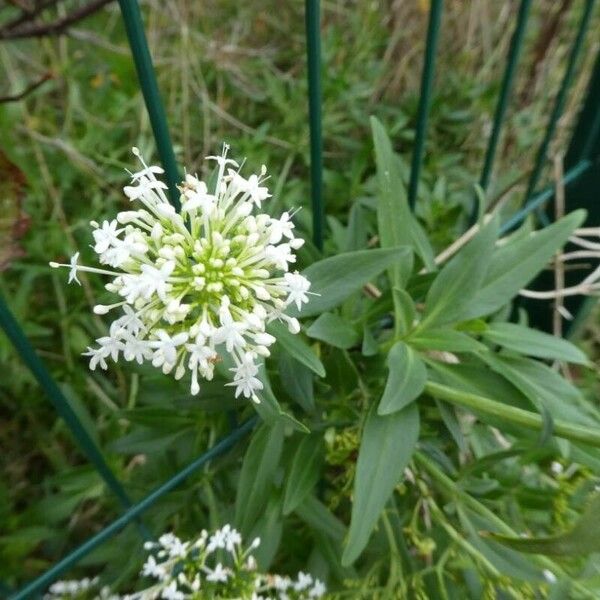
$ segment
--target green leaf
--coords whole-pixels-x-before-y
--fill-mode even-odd
[[[303,364],[320,377],[325,377],[325,368],[320,360],[309,345],[298,335],[290,333],[287,327],[278,321],[274,321],[266,328],[269,333],[277,338],[277,342],[281,347],[284,350],[297,361]]]
[[[572,233],[585,220],[585,211],[578,209],[549,226],[526,236],[516,235],[509,242],[495,250],[483,282],[479,289],[475,294],[463,318],[473,318],[493,313],[506,304],[542,270],[558,249],[562,247]]]
[[[404,184],[398,171],[397,158],[394,154],[391,143],[381,123],[371,116],[371,124],[376,156],[378,188],[379,192],[377,206],[377,219],[380,244],[382,248],[398,247],[404,245],[412,245],[411,223],[412,217],[408,204]],[[391,285],[402,288],[406,283],[412,271],[413,263],[413,254],[407,254],[388,269]]]
[[[584,353],[571,343],[561,338],[520,325],[509,323],[491,323],[483,333],[484,337],[494,343],[521,354],[547,359],[574,363],[585,364],[589,362]]]
[[[408,344],[420,350],[434,350],[450,352],[470,352],[475,353],[488,350],[485,346],[466,334],[452,329],[443,329],[432,329],[418,330],[406,340]]]
[[[294,304],[287,309],[288,315],[306,317],[318,315],[339,305],[390,266],[404,259],[412,251],[405,246],[396,248],[364,250],[339,254],[314,263],[301,273],[311,282],[311,291],[319,295],[311,296],[309,301],[299,312]]]
[[[422,392],[427,379],[427,373],[425,365],[417,353],[403,342],[399,341],[395,343],[388,354],[387,365],[389,372],[385,388],[377,411],[379,415],[385,415],[393,413],[402,409],[415,400]]]
[[[379,194],[377,209],[378,231],[382,247],[391,247],[401,245],[410,245],[419,256],[428,270],[435,270],[434,255],[429,240],[412,213],[408,204],[404,183],[400,175],[398,159],[394,152],[389,138],[383,126],[374,116],[370,118],[376,157]],[[403,288],[412,270],[412,260],[408,259],[398,264],[396,269],[390,273],[393,285]]]
[[[237,490],[235,513],[235,520],[242,531],[248,532],[265,507],[269,497],[274,475],[279,463],[283,446],[284,428],[282,423],[276,423],[272,426],[262,425],[254,435],[244,458]]]
[[[291,415],[283,411],[273,392],[268,375],[263,363],[259,368],[258,377],[263,384],[263,389],[256,392],[256,395],[260,401],[259,403],[252,402],[253,406],[263,421],[269,424],[273,425],[279,422],[290,426],[297,430],[308,434],[310,431],[306,426]]]
[[[261,570],[268,570],[275,557],[281,541],[283,529],[281,513],[281,498],[274,494],[269,499],[267,505],[247,537],[247,539],[253,540],[258,537],[261,541],[260,545],[253,551],[253,555],[257,562]]]
[[[354,328],[346,321],[336,314],[327,312],[320,315],[314,323],[308,328],[306,332],[308,336],[325,342],[330,345],[338,348],[345,349],[355,346],[358,342],[360,337]]]
[[[320,466],[323,454],[322,442],[322,438],[321,434],[313,434],[303,437],[299,444],[293,459],[285,490],[283,509],[283,514],[288,515],[297,508],[311,491],[318,480],[320,475]]]
[[[342,559],[342,565],[347,566],[354,562],[364,549],[384,507],[396,486],[402,478],[404,470],[412,456],[419,434],[419,415],[417,407],[414,403],[402,410],[391,415],[379,416],[373,406],[367,417],[362,435],[355,476],[351,522],[348,538]]]
[[[543,575],[540,569],[530,559],[519,554],[490,540],[482,539],[480,532],[487,527],[496,527],[489,519],[462,506],[459,512],[460,520],[470,543],[493,565],[503,574],[519,580],[536,582],[541,580]]]
[[[485,534],[498,542],[521,552],[568,557],[596,552],[600,552],[600,521],[598,517],[600,510],[600,494],[594,494],[582,515],[571,529],[560,534],[543,538],[517,537],[511,537],[489,532]]]
[[[435,402],[441,418],[449,432],[459,448],[460,452],[465,453],[469,451],[469,445],[463,433],[459,422],[453,407],[451,407],[444,403],[439,401],[436,398]]]
[[[424,329],[449,323],[465,320],[468,316],[469,303],[465,301],[477,292],[485,277],[498,233],[498,219],[494,218],[444,266],[435,279],[426,296],[424,316],[420,328]]]
[[[519,357],[500,356],[489,353],[481,356],[492,369],[504,377],[522,392],[539,410],[546,409],[552,417],[586,425],[590,425],[590,420],[594,418],[590,412],[583,410],[585,401],[580,391],[555,371],[546,365],[535,360]]]
[[[376,340],[370,328],[366,324],[363,329],[363,338],[361,350],[362,354],[367,357],[373,356],[378,353],[378,345]]]
[[[303,502],[296,507],[295,512],[303,521],[315,530],[329,537],[334,540],[342,541],[346,534],[346,527],[325,505],[312,495],[308,495]]]
[[[392,291],[394,301],[395,313],[395,318],[397,322],[396,327],[397,334],[401,336],[405,335],[412,330],[416,316],[416,309],[413,301],[410,295],[404,290],[395,287]]]
[[[314,411],[315,407],[314,396],[314,374],[303,365],[286,353],[281,353],[279,360],[279,373],[282,384],[287,395],[300,405],[305,411],[310,413]]]

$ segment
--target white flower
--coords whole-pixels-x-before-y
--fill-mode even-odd
[[[310,288],[310,281],[296,271],[293,273],[284,273],[284,279],[289,291],[287,302],[288,304],[295,303],[299,311],[300,311],[302,303],[307,303],[309,300],[307,293]]]
[[[287,243],[276,245],[270,245],[265,248],[265,256],[267,260],[273,262],[278,269],[285,271],[288,271],[288,263],[294,263],[296,260],[295,255],[292,253],[290,245]]]
[[[105,370],[109,367],[108,366],[105,359],[108,356],[105,352],[103,348],[99,348],[95,349],[88,346],[87,352],[83,353],[83,356],[89,356],[90,358],[89,368],[94,371],[99,364],[102,369]]]
[[[320,598],[325,594],[327,590],[325,585],[320,580],[316,579],[312,588],[309,592],[309,598]]]
[[[213,194],[209,194],[206,184],[192,176],[187,175],[183,195],[186,200],[182,205],[182,212],[189,212],[194,211],[199,208],[202,214],[211,212],[216,203],[216,198]]]
[[[274,579],[274,588],[280,591],[285,591],[292,586],[292,580],[288,577],[283,577],[275,574]]]
[[[294,236],[292,231],[295,227],[288,212],[284,212],[280,218],[281,219],[271,219],[269,227],[269,244],[278,244],[284,236],[291,240]]]
[[[137,335],[145,329],[145,325],[138,315],[129,305],[125,304],[123,308],[124,315],[111,323],[111,335],[115,336],[117,332],[122,330],[130,333],[134,335]]]
[[[207,580],[213,582],[226,582],[228,578],[228,570],[224,568],[222,564],[218,563],[214,569],[214,570],[207,569],[208,573],[206,577]]]
[[[216,530],[212,536],[210,536],[209,541],[206,547],[209,554],[213,552],[219,548],[224,548],[227,534],[227,532],[222,529],[218,529],[220,530]]]
[[[255,203],[257,207],[261,208],[261,202],[265,200],[270,197],[267,186],[260,186],[261,181],[258,176],[253,174],[247,181],[244,191],[250,195],[251,201]]]
[[[313,579],[310,574],[306,574],[301,571],[298,574],[297,581],[293,584],[294,590],[299,591],[305,590],[310,587],[313,583]]]
[[[152,361],[153,366],[158,367],[165,365],[168,367],[174,366],[177,360],[177,347],[185,344],[188,338],[188,334],[184,332],[175,335],[171,337],[165,330],[159,330],[155,333],[158,339],[148,342],[148,346],[154,349],[154,353]]]
[[[96,243],[94,249],[97,254],[101,254],[107,251],[112,246],[114,246],[120,242],[118,236],[124,229],[118,229],[118,224],[117,220],[108,221],[104,220],[101,227],[97,228],[93,231],[93,236]]]
[[[145,340],[139,339],[130,334],[126,333],[125,336],[125,341],[123,353],[125,360],[130,361],[134,360],[141,365],[144,361],[152,356],[152,353],[149,347],[149,343]]]
[[[241,535],[236,529],[232,528],[228,525],[224,526],[225,532],[225,549],[232,554],[236,551],[236,547],[240,545],[242,541]]]
[[[172,581],[171,583],[162,590],[161,597],[167,600],[185,600],[185,596],[184,593],[178,590],[177,583],[176,581]]]
[[[234,378],[233,382],[225,385],[236,386],[235,397],[242,395],[247,398],[252,398],[256,401],[254,397],[256,391],[263,389],[263,384],[256,376],[259,370],[254,361],[254,355],[251,353],[246,353],[240,361],[234,368],[230,369],[234,374]]]
[[[164,566],[160,563],[158,563],[153,555],[149,555],[147,559],[142,568],[141,574],[144,576],[154,577],[160,581],[164,580],[168,575],[168,574]]]
[[[79,256],[79,252],[77,252],[70,258],[70,268],[68,280],[69,285],[74,281],[81,285],[81,284],[77,277],[78,261]]]
[[[227,351],[231,353],[235,349],[239,349],[245,346],[246,342],[243,334],[248,327],[246,322],[240,321],[235,321],[232,316],[227,305],[223,304],[219,312],[219,316],[221,325],[214,333],[214,340],[216,344],[225,343]]]
[[[310,283],[296,272],[288,273],[289,265],[296,262],[295,252],[304,241],[294,236],[293,213],[285,212],[279,219],[252,212],[271,196],[265,184],[266,168],[246,178],[240,174],[238,164],[228,157],[226,146],[222,155],[209,158],[218,162],[216,180],[209,185],[189,173],[180,185],[182,213],[178,213],[168,202],[165,183],[157,179],[164,170],[143,162],[138,149],[133,150],[143,165],[124,189],[127,198],[140,203],[139,209],[119,212],[115,218],[93,223],[94,248],[100,263],[115,270],[78,265],[79,252],[66,264],[50,263],[53,268],[69,267],[69,282],[76,281],[80,270],[109,276],[106,291],[119,295],[121,302],[95,305],[94,312],[102,316],[119,307],[123,313],[115,316],[107,335],[97,340],[97,347],[87,349],[91,369],[107,367],[107,358],[148,363],[179,379],[188,373],[191,393],[199,393],[201,379],[211,380],[220,354],[229,354],[232,360],[236,394],[258,401],[255,392],[262,389],[256,358],[269,356],[275,338],[266,332],[267,324],[276,319],[286,322],[290,332],[297,333],[300,328],[298,321],[282,312],[291,304],[301,307],[308,300]]]

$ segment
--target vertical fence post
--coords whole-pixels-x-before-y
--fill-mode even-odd
[[[307,50],[307,67],[310,139],[310,164],[311,196],[313,219],[313,241],[318,249],[322,251],[325,214],[323,197],[322,126],[321,56],[320,39],[320,0],[305,0],[305,23]]]
[[[156,143],[159,156],[164,169],[169,189],[169,198],[172,204],[179,210],[180,206],[179,195],[177,188],[180,178],[165,114],[144,30],[141,13],[137,0],[119,0],[120,7],[140,84]]]
[[[479,183],[482,189],[486,190],[490,181],[502,126],[504,121],[516,68],[524,39],[525,31],[531,5],[531,0],[522,0],[520,6],[514,33],[512,37],[508,56],[494,117],[493,126],[485,156],[484,163]]]
[[[443,0],[433,0],[431,4],[427,34],[423,69],[422,74],[419,105],[416,127],[415,143],[412,160],[408,193],[408,200],[410,207],[414,208],[416,201],[421,167],[423,160],[428,118],[431,101],[435,62],[439,37]]]
[[[548,149],[564,107],[567,93],[572,83],[575,72],[575,67],[582,48],[586,32],[590,21],[595,0],[586,0],[585,7],[581,18],[576,37],[572,45],[562,82],[556,96],[553,108],[547,124],[543,140],[538,150],[534,166],[529,178],[527,189],[524,198],[525,202],[529,199],[534,192],[539,180],[543,166],[548,157],[547,156]]]

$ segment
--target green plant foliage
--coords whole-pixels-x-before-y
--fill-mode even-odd
[[[361,443],[356,470],[351,523],[346,544],[341,562],[346,565],[352,564],[363,550],[376,523],[395,486],[400,482],[404,470],[412,456],[419,433],[419,413],[417,407],[413,404],[391,415],[381,416],[373,409],[367,415],[361,438]]]
[[[514,323],[519,293],[551,262],[586,216],[578,210],[543,228],[532,219],[499,240],[498,227],[522,200],[522,179],[529,171],[581,4],[574,3],[543,54],[517,76],[515,91],[485,204],[500,206],[477,234],[449,256],[442,253],[463,233],[471,210],[509,36],[506,3],[448,3],[415,213],[408,209],[406,191],[414,142],[422,43],[427,23],[427,3],[322,3],[324,184],[327,224],[323,253],[312,246],[302,3],[278,4],[262,3],[144,3],[143,10],[179,164],[208,177],[204,154],[217,154],[224,140],[256,170],[267,164],[271,197],[263,206],[271,214],[294,211],[295,228],[306,240],[295,267],[312,281],[310,303],[287,311],[302,321],[298,336],[275,320],[267,328],[277,339],[270,356],[261,357],[259,405],[233,396],[228,363],[218,363],[214,381],[204,383],[199,397],[191,398],[187,386],[132,363],[90,373],[80,356],[92,339],[105,334],[107,325],[90,308],[109,297],[100,283],[82,273],[83,288],[66,287],[60,275],[43,266],[79,250],[84,260],[89,252],[88,221],[103,221],[125,206],[121,192],[132,144],[157,159],[122,26],[112,5],[72,29],[72,35],[5,43],[1,52],[11,94],[47,70],[56,75],[22,102],[0,104],[0,130],[7,133],[0,155],[2,181],[25,181],[22,191],[8,189],[0,235],[31,219],[31,226],[17,243],[9,234],[10,267],[1,274],[0,291],[135,502],[147,495],[257,412],[259,425],[228,454],[210,462],[144,514],[142,523],[155,535],[173,530],[186,539],[234,521],[249,540],[259,535],[258,564],[282,573],[309,572],[327,581],[331,599],[592,599],[600,596],[595,487],[600,473],[600,418],[595,367],[575,344]],[[0,578],[15,587],[39,574],[121,513],[121,508],[77,448],[5,338],[1,336],[0,423],[3,472],[0,481]],[[143,542],[134,524],[73,568],[73,576],[102,575],[102,580],[125,589],[139,568]],[[562,4],[534,3],[528,56],[536,52]],[[62,18],[64,8],[51,5],[44,18]],[[2,10],[12,18],[19,10],[11,5]]]
[[[387,358],[387,365],[389,372],[384,391],[377,410],[379,415],[385,415],[401,410],[417,398],[423,391],[427,378],[427,374],[425,364],[416,352],[409,346],[401,341],[397,341],[389,352]]]
[[[544,538],[510,537],[497,534],[487,534],[493,539],[509,547],[521,552],[569,557],[584,554],[588,554],[600,551],[600,533],[597,515],[600,508],[600,497],[596,494],[590,501],[583,514],[569,531],[553,536]]]

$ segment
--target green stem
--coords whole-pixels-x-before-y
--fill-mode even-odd
[[[415,452],[413,457],[415,461],[428,472],[430,476],[439,486],[446,495],[453,500],[458,500],[466,507],[481,515],[495,525],[501,533],[510,536],[518,536],[518,534],[492,511],[459,487],[456,482],[442,472],[435,463],[421,452]],[[556,563],[547,557],[541,555],[537,557],[538,562],[542,567],[550,570],[555,574],[568,581],[580,592],[586,597],[592,599],[596,596],[583,585],[579,582],[575,580]]]
[[[542,417],[538,414],[492,400],[488,398],[474,394],[457,390],[434,382],[428,382],[424,388],[430,395],[453,404],[466,408],[472,409],[480,413],[490,416],[497,417],[514,424],[524,426],[534,430],[542,430],[544,425]],[[600,428],[592,428],[574,424],[561,420],[554,420],[554,435],[559,437],[600,447]]]

